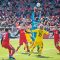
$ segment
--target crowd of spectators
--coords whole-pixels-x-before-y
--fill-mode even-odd
[[[15,28],[16,22],[20,22],[21,20],[26,21],[27,20],[31,20],[31,16],[34,11],[34,7],[36,9],[37,8],[36,5],[38,3],[40,3],[41,6],[39,7],[42,8],[41,11],[40,15],[41,13],[41,18],[40,19],[42,23],[46,26],[47,29],[49,25],[50,26],[55,26],[53,25],[58,24],[60,27],[60,0],[0,0],[0,27],[7,27],[14,26]],[[39,12],[34,13],[37,15],[38,15]]]

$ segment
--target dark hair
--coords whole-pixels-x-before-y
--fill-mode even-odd
[[[8,28],[5,28],[5,31],[8,32]]]

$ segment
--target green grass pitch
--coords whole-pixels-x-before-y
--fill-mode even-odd
[[[22,52],[24,52],[24,49],[22,45],[18,52],[15,53],[14,56],[16,59],[17,60],[60,60],[60,55],[59,55],[57,50],[56,49],[54,45],[54,40],[52,39],[44,39],[43,41],[44,45],[43,52],[42,51],[42,56],[40,57],[37,56],[37,53],[34,53],[30,56],[27,55],[29,54],[22,54]],[[8,58],[8,50],[1,47],[1,43],[0,46],[0,60],[7,60]],[[15,48],[16,49],[18,45],[18,39],[11,39],[11,43]],[[34,52],[36,52],[36,48],[35,47]]]

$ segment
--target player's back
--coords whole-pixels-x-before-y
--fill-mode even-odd
[[[18,32],[20,32],[20,38],[25,38],[25,33],[24,29],[22,29]]]
[[[9,34],[10,33],[7,32],[3,33],[2,37],[3,39],[2,44],[9,44]]]

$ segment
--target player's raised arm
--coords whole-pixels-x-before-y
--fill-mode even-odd
[[[27,33],[31,33],[32,32],[28,32],[27,30],[24,31]]]
[[[12,37],[10,32],[8,36],[10,37],[8,38]]]
[[[18,31],[15,36],[17,36],[19,33],[19,31]]]
[[[44,31],[45,34],[49,34],[49,32],[45,30]]]

